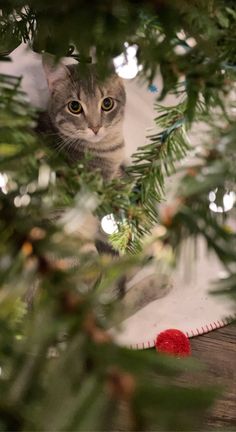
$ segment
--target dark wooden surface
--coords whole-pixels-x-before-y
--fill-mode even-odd
[[[206,366],[206,371],[201,372],[200,380],[204,380],[204,383],[207,383],[220,386],[224,389],[222,394],[211,410],[206,420],[206,428],[214,430],[218,428],[227,431],[236,431],[236,323],[233,323],[204,335],[191,339],[192,355],[203,362]]]

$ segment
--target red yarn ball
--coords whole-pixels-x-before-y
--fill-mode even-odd
[[[189,340],[184,333],[177,329],[169,329],[162,332],[157,336],[155,344],[156,349],[158,352],[165,353],[177,356],[187,356],[191,354],[191,349]]]

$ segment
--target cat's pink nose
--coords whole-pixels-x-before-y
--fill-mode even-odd
[[[97,134],[100,128],[100,126],[92,126],[90,127],[91,129],[94,133],[95,134]]]

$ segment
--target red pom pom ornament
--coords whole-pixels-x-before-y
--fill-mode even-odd
[[[177,329],[169,329],[160,333],[157,337],[155,344],[156,350],[159,352],[181,357],[183,356],[187,356],[191,354],[191,349],[189,340],[184,333]]]

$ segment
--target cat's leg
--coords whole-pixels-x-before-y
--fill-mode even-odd
[[[150,262],[150,264],[148,264],[144,267],[137,267],[135,273],[133,272],[127,275],[126,279],[125,288],[125,293],[121,301],[122,319],[126,318],[132,315],[152,302],[167,295],[171,291],[172,287],[172,282],[168,275],[162,273],[158,273],[157,269],[154,263]]]

